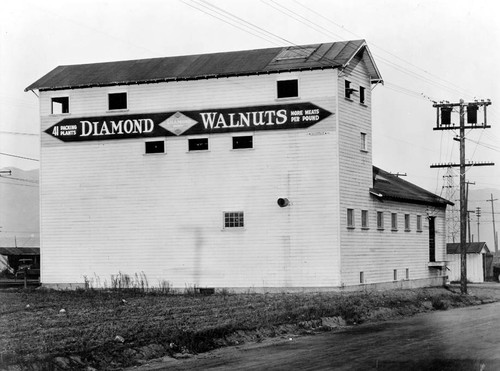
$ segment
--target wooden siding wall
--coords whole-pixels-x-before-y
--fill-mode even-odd
[[[467,254],[467,278],[470,282],[479,283],[484,282],[484,274],[483,253],[479,254]],[[446,259],[448,261],[447,265],[449,269],[447,273],[449,281],[460,281],[461,277],[461,254],[447,254]]]
[[[429,238],[427,213],[436,216],[436,260],[440,261],[444,260],[445,248],[445,239],[444,210],[420,205],[385,201],[381,203],[368,193],[373,186],[372,159],[371,90],[366,68],[361,58],[357,58],[342,73],[338,85],[340,188],[340,206],[339,213],[341,241],[341,284],[346,285],[360,285],[360,272],[363,272],[364,283],[375,283],[392,281],[394,277],[394,270],[397,269],[397,280],[406,279],[406,269],[409,269],[409,279],[431,278],[439,274],[439,270],[428,269],[429,255]],[[359,103],[359,92],[353,94],[350,100],[344,97],[345,80],[351,81],[351,87],[359,90],[360,86],[365,87],[365,104]],[[355,220],[355,229],[347,228],[347,208],[354,210]],[[381,231],[377,230],[377,211],[384,212],[385,230]],[[398,214],[399,231],[391,232],[391,214],[394,212]],[[361,210],[368,210],[368,229],[361,229]],[[404,214],[410,214],[411,232],[404,232]],[[367,151],[361,151],[361,133],[367,133]],[[423,232],[416,232],[416,215],[421,215]]]
[[[110,275],[144,273],[152,286],[165,279],[175,287],[194,285],[210,287],[267,287],[336,286],[340,284],[338,214],[339,210],[336,114],[337,71],[327,70],[290,74],[290,78],[299,77],[299,99],[280,100],[284,103],[309,101],[335,114],[306,130],[286,130],[254,132],[254,150],[232,150],[231,134],[209,135],[209,151],[196,153],[188,152],[187,136],[166,138],[166,154],[144,155],[144,139],[64,143],[42,132],[62,118],[107,115],[107,93],[124,91],[128,93],[128,113],[161,112],[248,106],[281,103],[276,97],[276,80],[286,74],[217,79],[49,92],[41,92],[41,218],[42,282],[46,284],[83,283],[85,275],[93,285],[109,283]],[[245,211],[245,230],[222,230],[223,211]],[[55,96],[70,96],[70,115],[50,115],[50,99]],[[279,197],[288,197],[292,204],[281,209],[276,202]]]

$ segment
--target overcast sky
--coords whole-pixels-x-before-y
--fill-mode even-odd
[[[496,162],[497,166],[471,168],[467,174],[468,180],[477,182],[475,188],[500,188],[500,28],[498,18],[500,8],[498,0],[323,0],[259,0],[247,1],[225,0],[123,0],[45,1],[1,0],[0,8],[0,167],[15,166],[24,169],[38,168],[38,161],[19,159],[5,154],[35,159],[39,157],[39,122],[37,97],[31,92],[24,92],[24,88],[59,65],[76,64],[227,51],[359,39],[366,39],[386,84],[376,86],[373,93],[373,164],[389,171],[409,174],[406,179],[434,192],[441,194],[445,170],[429,169],[432,163],[459,162],[458,142],[453,141],[454,132],[433,131],[436,113],[431,101],[489,99],[494,103],[488,109],[488,122],[493,128],[467,132],[466,155],[467,160]]]

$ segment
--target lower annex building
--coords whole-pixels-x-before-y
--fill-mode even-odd
[[[400,286],[442,284],[445,253],[445,213],[447,201],[372,165],[372,131],[371,118],[372,88],[383,81],[364,39],[311,45],[79,65],[59,66],[25,89],[39,91],[41,119],[41,283],[48,287],[69,287],[109,284],[113,274],[144,275],[151,286],[168,281],[174,288],[197,287],[264,290],[325,289],[380,283]]]

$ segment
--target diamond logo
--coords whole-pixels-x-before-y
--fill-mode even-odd
[[[188,117],[180,112],[176,112],[171,116],[167,119],[161,123],[159,125],[165,129],[176,135],[180,135],[192,127],[197,124],[197,121]]]

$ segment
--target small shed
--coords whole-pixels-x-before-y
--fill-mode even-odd
[[[486,242],[471,242],[466,244],[467,260],[467,277],[468,281],[478,283],[483,282],[492,275],[491,269],[493,256],[487,246]],[[447,246],[448,275],[450,281],[459,281],[461,277],[461,252],[460,243],[448,243]]]

